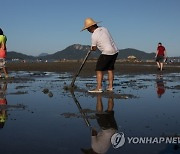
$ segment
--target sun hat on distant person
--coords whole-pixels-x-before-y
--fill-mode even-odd
[[[82,31],[96,24],[101,23],[99,22],[94,21],[92,18],[86,18],[84,22],[84,26],[82,30],[80,31]]]

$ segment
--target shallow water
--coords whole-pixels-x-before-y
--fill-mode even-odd
[[[33,72],[13,72],[10,74],[16,77],[10,81],[0,80],[1,88],[1,95],[2,99],[7,101],[5,105],[0,105],[1,128],[0,129],[0,152],[6,154],[37,154],[41,153],[45,154],[70,153],[78,154],[92,150],[91,142],[93,142],[93,148],[95,152],[99,151],[109,153],[134,153],[135,150],[138,153],[161,153],[180,153],[180,144],[167,144],[163,143],[159,144],[138,144],[128,143],[127,138],[123,147],[115,148],[114,149],[110,141],[112,134],[123,132],[125,137],[151,137],[172,136],[180,134],[179,130],[180,126],[179,113],[180,105],[179,101],[180,95],[180,74],[171,74],[133,75],[115,76],[114,87],[114,93],[105,92],[102,94],[88,94],[87,90],[95,87],[95,77],[89,78],[77,78],[75,83],[77,87],[72,95],[70,91],[65,90],[64,87],[70,85],[72,78],[71,74],[65,73],[64,74]],[[98,140],[91,138],[91,127],[97,130]],[[103,82],[104,90],[108,83]],[[7,89],[5,88],[7,84]]]

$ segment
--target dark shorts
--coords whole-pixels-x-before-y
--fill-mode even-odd
[[[114,70],[114,66],[116,59],[118,55],[118,53],[117,53],[113,55],[107,55],[101,54],[99,58],[98,59],[96,66],[96,71],[101,71]]]
[[[156,62],[164,62],[164,56],[162,55],[160,55],[156,57]]]

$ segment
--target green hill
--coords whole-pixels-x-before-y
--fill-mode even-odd
[[[76,60],[83,59],[90,48],[90,46],[89,45],[85,45],[75,44],[70,46],[69,46],[61,51],[58,51],[53,54],[46,54],[42,56],[38,56],[38,57],[27,55],[20,53],[12,51],[7,53],[7,59],[12,59],[29,60],[41,59],[44,60],[64,60],[62,59],[71,60]],[[118,59],[125,59],[129,56],[135,56],[137,59],[142,60],[149,60],[154,59],[155,55],[155,53],[147,53],[143,51],[137,50],[138,49],[126,48],[128,49],[123,49],[119,50]],[[89,59],[93,59],[97,58],[100,54],[100,51],[92,51],[91,55],[90,55]],[[41,53],[40,55],[42,55]]]

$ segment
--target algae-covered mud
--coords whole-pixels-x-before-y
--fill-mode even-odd
[[[114,92],[107,92],[106,89],[107,84],[106,79],[103,83],[103,88],[104,92],[101,94],[90,94],[86,91],[96,86],[96,77],[77,78],[75,83],[76,87],[73,91],[63,87],[69,86],[72,80],[72,75],[68,73],[32,72],[20,71],[10,73],[13,78],[6,79],[0,79],[0,152],[6,154],[41,154],[39,153],[47,154],[92,153],[120,153],[125,154],[129,153],[148,154],[180,153],[180,134],[179,130],[180,126],[179,114],[180,104],[180,76],[178,73],[138,75],[115,75],[114,88]]]

